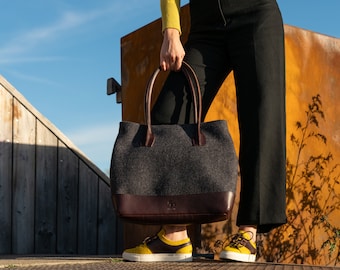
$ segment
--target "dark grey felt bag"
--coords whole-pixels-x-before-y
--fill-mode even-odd
[[[193,96],[195,115],[195,123],[182,125],[152,125],[150,104],[153,86],[160,69],[156,70],[152,75],[147,86],[145,97],[146,111],[146,125],[130,122],[121,122],[118,135],[116,139],[112,155],[110,174],[113,204],[118,215],[130,222],[149,224],[179,224],[206,223],[224,220],[229,218],[234,201],[234,195],[236,186],[238,163],[233,144],[225,121],[221,120],[201,123],[201,93],[196,76],[188,64],[183,63],[182,69],[188,80]]]

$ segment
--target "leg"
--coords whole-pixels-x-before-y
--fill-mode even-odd
[[[154,237],[137,247],[124,251],[123,258],[129,260],[140,261],[189,260],[192,252],[192,247],[187,234],[186,226],[176,225],[164,225],[161,231]],[[215,45],[212,49],[210,45],[202,44],[195,42],[189,42],[185,59],[194,69],[199,80],[203,96],[203,118],[220,86],[227,75],[226,60],[224,53],[217,51]],[[192,121],[191,104],[191,94],[187,92],[187,86],[185,78],[181,72],[171,72],[166,81],[152,112],[152,120],[153,124],[172,123],[187,123]]]
[[[254,261],[256,257],[256,231],[267,232],[271,229],[286,222],[285,209],[285,91],[284,56],[284,39],[281,15],[275,3],[271,3],[257,11],[232,19],[230,26],[230,39],[229,46],[236,84],[240,133],[240,153],[239,158],[241,174],[241,188],[239,209],[237,223],[241,231],[224,250],[220,255],[222,258],[246,261]],[[235,33],[232,29],[238,29]]]
[[[185,225],[165,225],[164,224],[163,229],[165,233],[164,236],[168,239],[172,241],[177,241],[182,240],[188,238],[187,229]]]
[[[241,185],[240,202],[237,225],[250,224],[257,225],[259,231],[266,232],[273,228],[286,222],[285,209],[285,163],[286,159],[285,150],[285,84],[284,61],[284,37],[281,16],[276,6],[271,5],[256,13],[255,19],[249,16],[249,20],[256,19],[251,34],[252,42],[243,42],[250,45],[235,51],[233,62],[235,66],[235,77],[237,93],[241,144],[240,151]],[[275,207],[272,206],[275,201]]]

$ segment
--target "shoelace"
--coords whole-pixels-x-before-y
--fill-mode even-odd
[[[143,240],[143,244],[147,244],[146,245],[155,240],[158,238],[158,235],[153,235],[155,236],[147,237]]]
[[[244,236],[245,233],[247,233],[251,235],[251,239],[253,235],[254,234],[250,231],[246,231],[244,232],[238,232],[238,233],[231,236],[225,240],[224,241],[218,240],[215,242],[214,247],[217,248],[223,248],[227,246],[228,245],[235,248],[239,248],[241,246],[239,245],[246,246],[247,242],[251,241],[249,240],[247,240]]]
[[[248,244],[246,243],[250,241],[244,237],[244,233],[250,233],[251,234],[253,233],[249,231],[249,232],[248,231],[243,233],[238,232],[237,234],[233,236],[229,244],[231,247],[239,249],[241,245],[242,246],[246,246]],[[252,234],[251,236],[252,239]]]

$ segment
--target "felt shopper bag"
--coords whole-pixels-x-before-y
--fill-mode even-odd
[[[112,155],[110,173],[112,198],[117,215],[129,222],[147,224],[177,224],[208,223],[224,220],[229,218],[233,204],[237,178],[238,162],[232,140],[225,120],[220,120],[209,122],[201,122],[202,100],[199,84],[193,69],[184,61],[181,70],[187,78],[193,97],[195,117],[195,122],[191,124],[151,125],[151,99],[153,86],[160,69],[156,70],[149,80],[145,94],[145,124],[130,122],[121,122]]]

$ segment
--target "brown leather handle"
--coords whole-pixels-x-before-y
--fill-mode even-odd
[[[201,124],[202,110],[202,97],[200,88],[198,80],[196,75],[194,71],[190,66],[190,65],[183,61],[181,70],[184,74],[189,83],[189,87],[193,96],[195,124],[197,124],[196,138],[192,138],[193,140],[193,145],[201,146],[205,144],[205,138],[200,129]],[[151,76],[147,85],[145,93],[145,115],[147,127],[147,132],[146,137],[145,146],[150,147],[154,144],[155,137],[152,131],[151,120],[151,103],[152,93],[155,81],[161,69],[162,68],[157,68]]]

